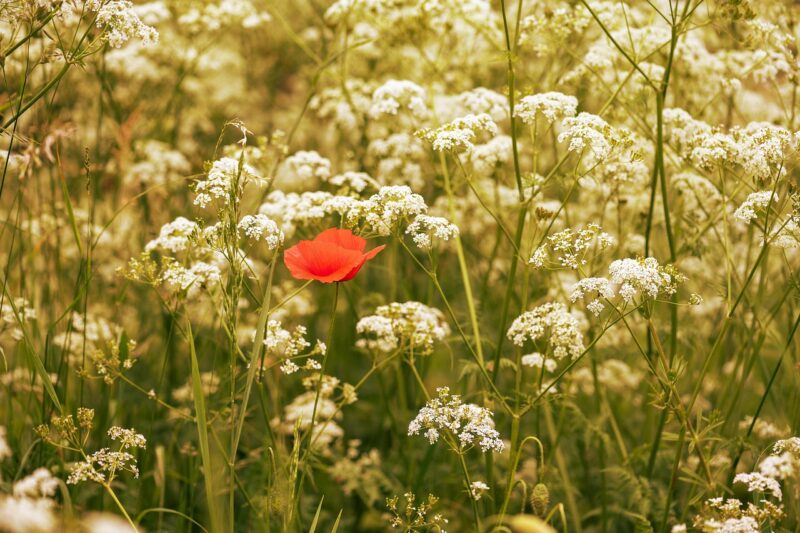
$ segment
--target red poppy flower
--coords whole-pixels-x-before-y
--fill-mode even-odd
[[[295,279],[314,280],[328,283],[351,280],[356,275],[365,263],[375,257],[385,246],[381,245],[365,253],[366,240],[353,234],[350,230],[332,228],[321,233],[312,240],[304,240],[286,250],[284,254],[284,261],[286,266]]]

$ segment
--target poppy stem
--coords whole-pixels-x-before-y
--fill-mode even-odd
[[[302,468],[297,482],[294,488],[294,504],[290,512],[294,511],[299,503],[299,499],[307,470],[305,466],[308,456],[314,444],[314,429],[322,386],[333,339],[335,320],[339,294],[340,282],[336,282],[327,339],[327,345],[323,358],[317,383],[314,403],[310,425],[303,439],[308,441],[307,445],[303,453],[302,460],[298,465],[298,469]]]

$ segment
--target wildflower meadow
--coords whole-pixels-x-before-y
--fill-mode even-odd
[[[800,2],[788,0],[0,0],[0,533],[236,532],[738,533],[800,532]]]

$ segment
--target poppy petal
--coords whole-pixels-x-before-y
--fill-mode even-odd
[[[307,271],[316,279],[325,282],[338,281],[360,262],[363,254],[355,250],[349,250],[333,244],[322,244],[312,241],[301,241],[297,246],[304,259],[307,266]]]
[[[347,281],[355,277],[355,276],[360,270],[367,261],[372,259],[381,251],[385,248],[385,245],[381,245],[364,254],[359,264],[355,267],[343,278],[339,281]]]
[[[366,240],[361,237],[354,235],[350,230],[334,228],[332,228],[322,232],[314,238],[315,242],[333,243],[346,249],[363,252],[366,246]]]

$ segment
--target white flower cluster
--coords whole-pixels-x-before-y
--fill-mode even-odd
[[[243,233],[246,237],[257,242],[263,239],[267,245],[269,250],[275,250],[283,244],[284,240],[284,234],[273,220],[263,214],[257,214],[255,215],[247,215],[242,218],[238,224],[238,230]]]
[[[457,226],[451,223],[445,218],[421,214],[416,216],[412,223],[408,226],[405,233],[412,236],[414,242],[420,249],[428,251],[432,248],[434,238],[444,241],[456,238],[459,234],[459,230]]]
[[[590,162],[594,164],[602,162],[610,157],[614,149],[618,147],[627,147],[630,143],[630,134],[626,129],[612,127],[599,116],[585,112],[582,112],[575,117],[566,117],[563,122],[564,130],[557,137],[559,142],[569,141],[568,151],[582,153],[586,148],[591,152]]]
[[[655,258],[649,257],[644,259],[632,259],[628,258],[614,261],[609,265],[609,272],[612,283],[617,285],[617,291],[624,301],[629,303],[638,297],[656,298],[660,295],[671,295],[676,292],[678,284],[685,279],[672,266],[662,267]]]
[[[0,530],[11,533],[43,532],[56,531],[57,521],[54,512],[55,504],[54,498],[58,485],[58,481],[47,468],[38,468],[29,475],[14,483],[11,489],[11,494],[7,495],[0,494]]]
[[[177,181],[182,176],[189,174],[192,166],[184,155],[167,144],[162,142],[149,139],[135,144],[135,151],[139,159],[127,169],[124,180],[127,183],[154,185],[168,185]]]
[[[438,397],[428,401],[415,418],[410,422],[408,432],[409,436],[423,434],[431,444],[437,442],[443,432],[450,434],[456,439],[460,450],[476,445],[484,452],[491,450],[498,453],[503,451],[504,445],[495,427],[491,412],[487,409],[473,404],[463,403],[458,395],[451,395],[448,387],[437,388]]]
[[[738,142],[738,160],[747,174],[761,180],[766,180],[778,173],[783,173],[789,158],[795,155],[798,145],[798,136],[784,128],[763,122],[751,122],[743,128],[732,131],[733,136]]]
[[[440,342],[450,335],[451,331],[441,311],[418,302],[409,301],[401,303],[392,303],[388,305],[378,307],[374,314],[360,319],[356,327],[357,333],[369,337],[358,341],[357,346],[388,353],[402,347],[419,355],[429,355],[433,352],[436,342]]]
[[[736,518],[727,518],[723,520],[717,520],[713,519],[703,522],[704,532],[715,533],[761,533],[761,529],[756,519],[750,516],[743,516]]]
[[[0,306],[0,333],[9,332],[11,337],[15,340],[21,340],[23,337],[22,325],[30,320],[36,319],[37,315],[35,310],[27,299],[18,297],[13,300],[13,307],[10,302],[6,300]],[[4,433],[0,431],[0,461],[3,457],[2,448],[2,437]]]
[[[587,309],[597,317],[605,307],[599,298],[610,299],[615,296],[615,290],[611,283],[608,279],[599,277],[591,277],[589,278],[584,278],[580,280],[572,286],[570,294],[570,300],[574,302],[588,295],[594,296],[591,302],[587,305]]]
[[[506,163],[512,158],[512,138],[506,135],[499,135],[489,140],[487,143],[476,145],[470,153],[469,158],[476,173],[485,176],[490,176],[496,169],[499,165]]]
[[[478,87],[475,89],[461,93],[456,98],[459,104],[467,113],[474,114],[488,114],[495,121],[500,121],[508,117],[508,101],[507,97],[489,89]]]
[[[794,216],[770,234],[769,241],[770,246],[785,249],[795,249],[800,248],[800,217]]]
[[[144,45],[150,45],[158,42],[159,35],[156,29],[143,23],[136,12],[133,3],[127,0],[112,0],[108,1],[98,0],[89,0],[86,5],[88,9],[97,12],[95,21],[98,28],[104,29],[103,38],[111,47],[120,48],[132,38],[139,38]]]
[[[359,135],[359,127],[363,120],[363,116],[367,116],[371,105],[371,96],[374,91],[374,84],[358,79],[347,79],[342,87],[326,87],[316,93],[309,102],[309,109],[315,111],[318,117],[329,120],[345,133],[353,135]]]
[[[451,122],[433,130],[426,129],[416,132],[419,137],[431,143],[434,151],[456,151],[471,152],[474,148],[474,143],[479,133],[483,132],[493,136],[497,134],[497,125],[488,114],[483,113],[476,115],[471,114],[456,119]]]
[[[207,290],[217,286],[221,283],[222,275],[220,269],[215,265],[200,261],[196,262],[187,268],[172,260],[162,273],[161,280],[172,290],[176,292],[188,291],[187,295],[190,299],[197,295],[203,290]]]
[[[38,468],[29,475],[14,483],[12,492],[15,497],[40,498],[50,498],[54,496],[58,487],[58,481],[47,468]]]
[[[508,338],[517,346],[523,346],[526,341],[546,341],[552,350],[552,355],[555,359],[576,358],[583,352],[583,336],[577,320],[562,303],[546,303],[522,314],[513,321],[507,333]]]
[[[377,186],[377,182],[368,174],[363,172],[350,171],[346,171],[342,173],[334,176],[327,181],[332,185],[347,192],[352,192],[361,193],[370,186]]]
[[[764,494],[770,494],[780,501],[782,498],[782,492],[779,482],[771,477],[758,472],[751,472],[749,473],[740,473],[736,475],[733,482],[745,484],[749,492],[756,492]]]
[[[321,156],[317,151],[298,151],[286,159],[285,164],[290,173],[291,173],[302,182],[307,182],[315,178],[322,181],[328,180],[331,176],[331,164],[330,160]]]
[[[559,92],[548,92],[523,97],[515,107],[514,115],[524,123],[529,125],[534,123],[538,115],[544,116],[548,123],[552,123],[558,120],[574,117],[576,113],[578,102],[574,96],[565,95]]]
[[[748,224],[758,217],[758,212],[766,212],[766,209],[772,204],[774,205],[778,200],[778,195],[770,191],[758,191],[748,195],[744,202],[735,210],[734,217],[743,222]]]
[[[325,449],[335,440],[341,438],[344,434],[343,429],[335,421],[341,419],[341,411],[331,397],[339,380],[329,376],[325,376],[327,383],[321,388],[316,407],[316,413],[314,413],[315,401],[317,397],[315,390],[309,390],[299,395],[284,408],[284,415],[282,420],[273,420],[273,425],[284,434],[292,435],[297,427],[301,432],[310,430],[313,415],[314,421],[314,426],[311,432],[311,438],[310,445],[316,449]]]
[[[368,155],[377,162],[376,178],[380,181],[386,183],[390,182],[408,185],[415,189],[422,189],[426,182],[422,170],[421,163],[428,154],[422,141],[413,135],[406,133],[396,133],[384,138],[379,138],[372,141],[368,147]]]
[[[479,481],[475,481],[470,484],[470,495],[475,501],[479,501],[483,495],[485,493],[491,489],[485,482]]]
[[[669,142],[674,145],[681,155],[696,165],[706,170],[711,170],[717,167],[739,165],[744,173],[762,182],[785,173],[787,164],[796,159],[799,137],[787,129],[764,122],[752,122],[743,127],[733,128],[727,133],[700,120],[695,119],[681,108],[664,109],[664,120]]]
[[[298,226],[302,227],[321,221],[329,215],[339,214],[346,226],[351,227],[363,224],[364,230],[382,236],[388,236],[403,222],[427,211],[427,206],[421,195],[413,193],[409,186],[383,186],[377,192],[364,201],[350,196],[334,195],[320,191],[309,191],[301,194],[273,191],[259,209],[259,213],[279,222],[284,234],[291,235]]]
[[[146,448],[146,440],[144,436],[135,432],[133,429],[122,428],[117,426],[114,426],[108,429],[107,435],[114,441],[119,441],[122,448],[125,449],[134,447],[144,449]]]
[[[385,186],[367,200],[355,203],[346,216],[349,225],[362,218],[368,229],[382,236],[388,236],[401,222],[426,212],[427,206],[421,195],[412,192],[408,186]]]
[[[758,533],[762,531],[760,524],[782,519],[784,514],[780,506],[764,498],[759,499],[757,504],[750,502],[745,506],[738,498],[730,498],[715,497],[704,502],[702,514],[696,517],[693,524],[696,529],[705,533]]]
[[[428,114],[426,103],[426,93],[424,89],[415,83],[407,80],[389,80],[375,90],[372,97],[372,105],[370,111],[370,115],[375,118],[385,115],[397,115],[401,108],[407,109],[415,118],[425,118]]]
[[[258,179],[258,173],[253,167],[245,163],[241,163],[241,175],[240,171],[240,161],[229,157],[224,157],[214,162],[208,172],[206,178],[197,182],[195,188],[196,196],[193,204],[204,208],[214,200],[219,200],[222,205],[227,205],[232,194],[240,192],[232,190],[237,184],[240,189],[244,182],[250,179]]]
[[[567,229],[547,237],[547,241],[536,249],[529,260],[529,264],[537,268],[544,268],[552,265],[551,255],[554,255],[557,265],[575,270],[587,263],[585,256],[592,246],[597,254],[617,244],[615,238],[607,233],[601,231],[601,227],[596,224],[590,224],[585,228],[575,230]]]
[[[148,242],[145,247],[145,251],[149,252],[153,251],[166,252],[172,254],[176,254],[187,251],[190,247],[193,238],[198,234],[199,230],[198,224],[183,217],[179,216],[173,221],[163,225],[160,230],[158,237]]]
[[[521,356],[520,362],[522,365],[534,368],[543,368],[549,372],[553,372],[557,367],[557,362],[552,358],[548,358],[540,352],[535,352]]]
[[[287,193],[277,190],[270,193],[259,209],[259,213],[264,215],[277,222],[287,238],[291,237],[298,227],[304,227],[315,222],[321,221],[331,212],[326,204],[333,196],[329,193],[318,191],[309,191],[299,194],[291,192]]]
[[[103,448],[87,456],[85,460],[75,465],[67,480],[67,484],[75,484],[85,481],[92,481],[100,483],[111,483],[119,472],[128,471],[138,478],[139,472],[135,458],[128,450],[134,448],[146,448],[146,439],[140,434],[131,429],[113,427],[108,430],[108,435],[112,440],[119,441],[119,450],[113,451],[108,448]]]
[[[320,369],[319,363],[310,357],[317,355],[324,355],[327,350],[326,344],[318,340],[313,350],[306,352],[311,346],[310,342],[306,340],[307,329],[303,326],[296,326],[294,330],[290,332],[282,327],[280,322],[276,320],[270,320],[267,325],[263,342],[267,355],[282,361],[280,368],[283,373],[288,375],[296,372],[301,369],[306,370]],[[296,360],[302,357],[307,359],[302,367],[298,365]]]
[[[193,7],[178,19],[178,23],[183,27],[187,27],[192,31],[199,31],[203,30],[213,32],[225,27],[239,27],[245,29],[257,28],[272,19],[267,12],[258,10],[251,0],[221,0],[217,3],[209,3],[201,8]]]

